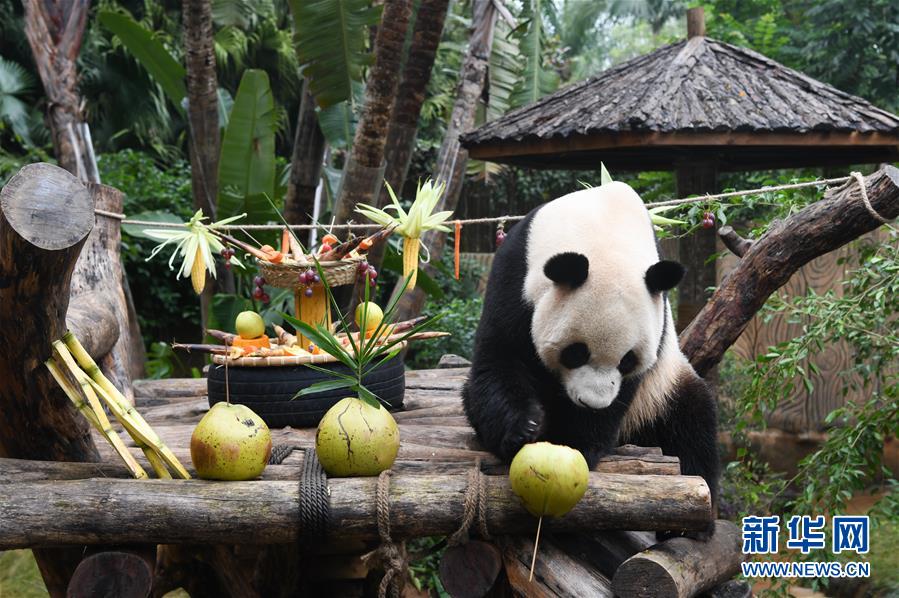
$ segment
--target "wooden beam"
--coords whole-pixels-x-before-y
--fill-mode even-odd
[[[295,542],[301,537],[298,489],[296,481],[207,482],[195,480],[145,480],[92,479],[68,481],[28,482],[0,485],[0,550],[54,545],[140,542],[149,543],[267,544]],[[638,476],[592,473],[588,490],[576,507],[562,519],[543,521],[547,531],[605,529],[696,530],[705,528],[712,517],[709,490],[702,478],[683,476]],[[390,488],[391,534],[396,539],[449,534],[457,530],[463,514],[468,472],[455,474],[394,474]],[[329,478],[332,528],[328,532],[331,541],[378,539],[375,495],[377,478]],[[487,526],[494,533],[533,532],[535,521],[511,490],[507,476],[486,476]]]
[[[747,250],[735,269],[724,279],[707,303],[680,336],[680,346],[698,373],[703,376],[718,363],[727,349],[733,344],[770,295],[787,282],[799,268],[810,261],[878,228],[882,223],[870,214],[863,201],[858,183],[853,180],[839,187],[828,189],[823,199],[808,206],[784,221],[777,222]],[[893,219],[899,216],[899,169],[887,165],[864,179],[871,206],[884,218]]]
[[[786,147],[801,148],[820,146],[829,148],[844,147],[869,147],[880,146],[895,149],[899,146],[899,133],[827,131],[819,131],[803,133],[755,132],[732,131],[726,132],[673,132],[669,133],[620,131],[616,132],[601,132],[583,135],[574,135],[564,138],[537,138],[532,136],[514,140],[479,143],[465,143],[471,159],[486,160],[496,160],[518,156],[535,156],[588,151],[654,147],[687,148],[707,147],[720,149],[729,146],[740,148],[753,146],[770,147],[775,151],[783,151]]]

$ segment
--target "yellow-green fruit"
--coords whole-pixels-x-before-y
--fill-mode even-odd
[[[511,488],[522,500],[526,509],[535,516],[563,516],[575,506],[585,493],[589,479],[589,470],[585,459],[579,451],[568,447],[547,442],[539,442],[525,445],[516,455],[511,464],[509,473]]]
[[[199,477],[205,479],[232,480],[248,480],[258,477],[263,471],[268,463],[271,453],[272,443],[269,429],[263,420],[249,408],[243,405],[221,402],[212,406],[196,427],[191,438],[190,448],[192,461]]]
[[[373,406],[358,398],[343,398],[326,412],[319,424],[316,437],[316,450],[323,468],[330,475],[339,477],[356,476],[374,476],[390,468],[395,461],[400,443],[398,426],[390,413],[382,406]]]
[[[237,333],[241,338],[248,339],[254,339],[262,336],[265,332],[265,326],[262,317],[257,313],[253,311],[243,311],[237,317],[235,323],[235,328]]]
[[[360,303],[355,310],[355,321],[360,330],[362,329],[363,312],[365,315],[365,330],[370,331],[375,329],[379,326],[383,319],[383,311],[378,305],[370,301]]]

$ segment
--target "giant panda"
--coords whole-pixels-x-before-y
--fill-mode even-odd
[[[650,216],[638,194],[625,183],[616,182],[566,195],[538,207],[513,227],[494,257],[476,336],[471,369],[462,393],[465,412],[483,446],[508,462],[524,444],[543,439],[580,449],[592,469],[600,457],[621,443],[661,447],[664,454],[679,456],[683,475],[701,475],[708,484],[716,506],[718,469],[716,406],[710,391],[679,349],[667,293],[679,283],[685,270],[678,262],[660,261]]]

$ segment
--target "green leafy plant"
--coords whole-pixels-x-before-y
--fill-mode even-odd
[[[316,260],[316,269],[324,287],[337,319],[337,328],[346,334],[349,346],[345,348],[340,339],[326,326],[320,323],[313,326],[285,313],[281,314],[284,319],[324,351],[350,369],[351,374],[345,374],[307,363],[307,367],[336,378],[314,384],[299,391],[294,398],[323,391],[346,388],[357,393],[360,399],[373,406],[379,406],[379,398],[361,382],[370,372],[397,356],[403,348],[403,343],[412,336],[432,326],[439,316],[426,318],[395,338],[391,332],[400,300],[408,285],[408,277],[401,292],[396,294],[385,310],[381,321],[370,334],[365,333],[368,311],[363,309],[359,326],[360,332],[357,338],[352,332],[351,320],[347,314],[342,313],[327,284],[324,272]],[[365,285],[365,303],[369,301],[369,286]]]

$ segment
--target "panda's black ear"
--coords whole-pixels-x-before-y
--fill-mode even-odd
[[[587,257],[581,254],[574,252],[565,252],[556,255],[551,258],[545,263],[544,270],[545,275],[556,284],[568,286],[572,289],[580,287],[587,279],[589,267],[589,261]]]
[[[652,294],[670,290],[677,286],[682,279],[686,270],[680,263],[674,261],[662,260],[649,267],[645,276],[646,286]]]

